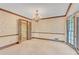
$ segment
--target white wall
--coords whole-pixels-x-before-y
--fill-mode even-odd
[[[55,18],[49,19],[41,20],[37,23],[38,22],[32,21],[32,36],[32,37],[45,38],[51,39],[58,38],[59,38],[59,40],[65,41],[65,28],[66,30],[65,25],[66,20],[65,17],[61,17],[59,18]],[[43,33],[33,33],[34,32],[45,32]],[[54,34],[56,33],[62,33],[60,34]],[[50,33],[55,33],[53,34]],[[46,34],[45,35],[45,33],[46,33]],[[47,35],[47,33],[48,33],[48,34]]]
[[[46,34],[32,33],[33,38],[34,37],[40,37],[52,39],[56,37],[60,38],[60,40],[62,40],[66,41],[67,38],[66,33],[67,35],[66,31],[67,31],[66,27],[66,23],[67,17],[73,14],[78,11],[79,11],[79,4],[77,3],[73,3],[66,17],[64,18],[55,18],[46,20],[42,20],[38,23],[35,23],[33,20],[32,26],[33,24],[32,28],[32,32],[44,32],[57,33],[65,33],[65,35],[51,34]]]
[[[8,35],[17,34],[18,34],[18,22],[17,24],[18,20],[19,19],[24,19],[24,18],[11,14],[0,10],[0,36]],[[18,35],[14,35],[16,36],[10,36],[4,37],[0,37],[0,47],[10,44],[14,43],[18,41]],[[27,20],[26,18],[25,20]]]

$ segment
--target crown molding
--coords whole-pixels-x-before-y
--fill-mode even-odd
[[[27,19],[32,20],[29,18],[18,14],[5,9],[1,8],[0,9],[0,10],[11,14],[21,17]]]
[[[72,3],[70,3],[67,10],[65,14],[66,17],[72,5]]]
[[[72,3],[70,3],[65,14],[64,15],[56,16],[51,17],[41,18],[41,20],[49,19],[56,18],[62,17],[66,17],[69,11],[71,6],[72,6]]]
[[[49,17],[45,18],[41,18],[41,20],[50,19],[54,18],[65,17],[65,15],[61,15],[59,16]]]
[[[54,18],[65,17],[68,13],[70,9],[70,8],[72,5],[72,3],[70,3],[66,12],[65,15],[55,16],[51,17],[41,18],[41,20],[50,19]],[[33,19],[20,15],[7,10],[0,8],[0,10],[7,12],[14,15],[22,17],[27,19],[31,20]]]

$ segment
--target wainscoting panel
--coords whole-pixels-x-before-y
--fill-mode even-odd
[[[46,33],[48,34],[44,33],[32,33],[32,37],[43,38],[54,40],[58,40],[65,41],[65,35],[62,33],[58,34],[54,33]]]
[[[10,36],[4,37],[0,37],[0,48],[4,46],[12,44],[16,42],[18,42],[18,35],[14,36]]]

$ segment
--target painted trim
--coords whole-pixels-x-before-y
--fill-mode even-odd
[[[21,17],[27,19],[31,20],[31,19],[24,16],[18,14],[10,11],[8,10],[6,10],[2,8],[0,8],[0,10],[11,14]]]
[[[44,32],[33,32],[31,33],[36,33],[47,34],[56,34],[61,35],[65,35],[65,33],[56,33]]]
[[[76,33],[75,34],[76,34],[76,45],[78,45],[78,17],[75,17],[75,20],[76,21],[75,24],[77,25],[75,27],[77,27],[75,28],[76,29]],[[76,47],[77,51],[79,51],[79,49],[78,46],[77,46],[77,48]],[[79,52],[78,53],[79,53]]]
[[[74,50],[75,50],[75,51],[79,56],[79,54],[76,48],[74,47],[70,44],[66,42],[66,46],[67,45]]]
[[[75,22],[75,16],[73,16],[74,20],[74,45],[75,43],[75,35],[76,37],[75,32],[76,31],[75,28],[76,23]]]
[[[22,19],[18,19],[18,35],[19,33],[18,38],[19,43],[21,43],[21,34],[22,36],[21,31],[21,24],[24,23],[20,21],[25,21],[26,23],[26,30],[27,28],[26,36],[27,34],[26,38],[27,37],[26,41],[27,40],[31,39],[31,37],[29,34],[30,33],[31,34],[31,29],[30,32],[28,32],[29,28],[30,27],[31,28],[31,22],[29,22],[26,20]],[[28,23],[30,23],[30,25],[29,27]],[[30,36],[30,39],[29,37],[28,36]]]
[[[68,42],[68,20],[66,20],[66,42]],[[68,18],[67,17],[67,19],[68,19]]]
[[[41,18],[41,20],[54,18],[65,17],[68,13],[72,4],[73,3],[70,3],[68,8],[65,14],[66,15],[55,16],[51,17]],[[0,8],[1,11],[4,11],[14,15],[22,17],[27,19],[32,20],[32,19],[26,17],[18,14],[12,12],[4,9]]]
[[[60,15],[62,16],[55,16],[53,17],[41,18],[41,20],[49,19],[54,18],[65,17],[65,15]]]
[[[65,14],[66,17],[72,5],[72,3],[70,3],[67,10]]]
[[[28,20],[26,25],[27,27],[27,41],[28,39]]]
[[[18,41],[20,44],[21,40],[21,29],[20,25],[21,27],[21,22],[19,18],[18,20],[18,35],[19,33],[18,37]]]
[[[28,30],[28,26],[27,23],[28,25],[28,21],[23,19],[19,19],[18,22],[18,35],[19,33],[18,38],[19,43],[21,43],[21,35],[22,37],[21,30],[21,26],[23,22],[20,21],[25,21],[27,26],[26,25],[26,29]],[[28,40],[28,33],[27,31],[26,33],[27,36],[26,36]]]
[[[28,26],[27,34],[28,32],[28,40],[30,40],[32,35],[31,34],[32,29],[31,26],[31,22],[28,22],[27,26],[28,24],[27,28]]]
[[[3,48],[7,48],[14,45],[18,44],[18,42],[16,42],[11,44],[1,47],[0,46],[0,50],[5,49]]]
[[[41,20],[49,19],[54,18],[64,17],[67,16],[68,13],[72,5],[72,3],[70,3],[66,12],[64,15],[56,16],[51,17],[41,18]]]
[[[0,36],[0,37],[4,37],[13,36],[19,35],[17,34],[12,34],[8,35],[4,35]]]
[[[54,40],[45,38],[33,37],[31,38],[34,39],[32,38],[37,39],[46,40],[53,41],[60,42],[64,43],[66,41],[58,40]]]

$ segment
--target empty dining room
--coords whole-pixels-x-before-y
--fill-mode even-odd
[[[79,3],[0,3],[0,55],[79,55]]]

